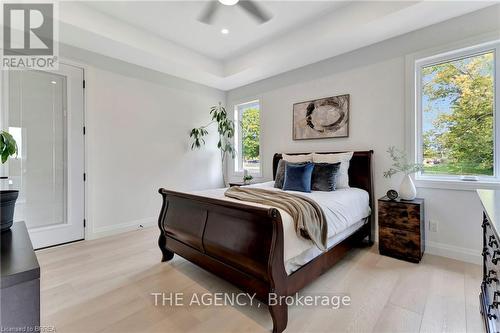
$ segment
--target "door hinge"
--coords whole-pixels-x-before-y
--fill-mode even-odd
[[[86,133],[86,128],[87,127],[83,126],[83,135],[87,134]]]
[[[86,86],[86,82],[87,81],[83,80],[83,87],[85,90]]]
[[[86,181],[86,173],[84,173],[83,176],[83,180]]]
[[[83,219],[83,225],[85,229],[86,226],[86,219]]]

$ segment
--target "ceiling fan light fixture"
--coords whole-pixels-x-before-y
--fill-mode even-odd
[[[273,17],[257,3],[257,0],[246,0],[242,1],[236,0],[210,0],[197,20],[205,24],[213,24],[214,16],[218,9],[222,9],[221,8],[220,4],[227,6],[234,6],[236,5],[245,11],[249,15],[256,19],[260,24],[264,23],[270,20]]]
[[[228,6],[232,6],[237,4],[240,1],[238,0],[217,0],[222,4]]]
[[[224,34],[229,34],[229,30],[225,28],[223,28],[222,30],[221,28],[221,33]]]

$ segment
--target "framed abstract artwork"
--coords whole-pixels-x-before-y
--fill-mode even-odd
[[[335,96],[297,103],[293,105],[293,140],[315,139],[328,138],[348,137],[349,133],[350,94]]]

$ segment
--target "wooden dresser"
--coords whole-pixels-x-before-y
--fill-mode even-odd
[[[483,207],[483,219],[482,223],[483,237],[483,248],[482,252],[483,260],[483,277],[481,285],[480,300],[480,311],[484,319],[485,327],[487,332],[498,332],[500,329],[500,313],[499,309],[500,301],[500,286],[499,282],[500,276],[500,239],[499,235],[500,227],[500,190],[477,190],[478,194]]]
[[[409,201],[393,201],[385,197],[378,199],[379,250],[380,254],[418,263],[421,259],[425,249],[425,228],[424,205],[424,200],[419,198]]]
[[[24,222],[15,222],[10,230],[3,231],[0,236],[1,258],[0,256],[1,272],[0,282],[1,287],[0,294],[0,331],[4,332],[38,332],[40,327],[40,269],[26,226]]]

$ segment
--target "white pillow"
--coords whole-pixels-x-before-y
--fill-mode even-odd
[[[329,163],[331,164],[341,162],[340,167],[338,171],[337,176],[336,188],[338,189],[345,188],[349,188],[349,182],[348,171],[351,159],[353,155],[353,152],[346,152],[348,153],[326,154],[321,154],[313,153],[313,163]]]
[[[295,163],[312,162],[313,160],[313,154],[311,153],[309,154],[296,155],[292,155],[282,154],[283,161],[284,160],[291,163]]]

